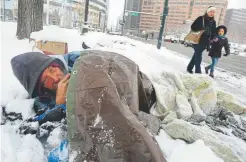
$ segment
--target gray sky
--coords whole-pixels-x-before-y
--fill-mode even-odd
[[[109,0],[109,10],[108,23],[108,27],[111,27],[112,25],[116,25],[117,19],[123,11],[124,7],[124,0]]]
[[[112,25],[116,25],[117,19],[123,11],[124,5],[124,0],[109,0],[109,14],[108,23],[108,27],[111,27]],[[229,3],[228,8],[246,8],[246,0],[229,0]]]
[[[228,8],[246,8],[246,0],[229,0]]]

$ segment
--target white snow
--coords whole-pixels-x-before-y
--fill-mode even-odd
[[[35,135],[28,135],[22,136],[18,134],[16,134],[16,130],[13,126],[7,125],[2,126],[1,124],[1,161],[4,162],[22,162],[20,161],[31,162],[33,161],[38,162],[44,162],[48,161],[45,159],[47,159],[44,155],[44,150],[41,144],[38,139],[36,139]]]
[[[198,140],[194,143],[186,146],[181,146],[175,149],[174,153],[172,154],[170,158],[170,162],[185,162],[183,161],[192,162],[198,162],[196,161],[203,162],[223,162],[223,160],[222,159],[217,157],[210,148],[206,146],[202,140]]]
[[[175,140],[170,137],[163,129],[161,129],[159,135],[155,137],[161,148],[163,152],[165,157],[166,157],[168,162],[217,162],[223,162],[223,160],[217,157],[209,147],[205,145],[203,141],[202,140],[198,140],[192,144],[186,144],[184,141],[180,140]]]
[[[98,113],[97,116],[94,122],[94,127],[96,127],[96,126],[102,119],[100,115]]]
[[[69,162],[73,162],[76,157],[77,157],[78,153],[79,152],[73,151],[69,154]],[[87,160],[83,161],[86,162],[86,161]]]
[[[137,41],[124,37],[107,35],[102,33],[89,33],[84,36],[80,36],[77,30],[64,29],[53,26],[45,27],[43,31],[32,34],[32,38],[39,40],[50,40],[68,42],[68,51],[79,51],[83,49],[81,45],[83,41],[89,46],[95,49],[116,52],[129,58],[136,62],[144,73],[151,78],[161,78],[162,71],[168,71],[174,74],[176,73],[185,72],[186,66],[189,60],[183,56],[163,48],[161,50],[157,50],[155,46]],[[31,99],[27,99],[28,95],[27,93],[13,74],[10,63],[11,58],[19,54],[32,51],[33,47],[33,43],[31,43],[27,40],[19,40],[15,37],[16,29],[16,23],[1,22],[2,29],[1,32],[1,46],[1,83],[0,106],[6,106],[7,111],[13,111],[22,113],[23,117],[27,118],[33,115],[32,105],[34,101]],[[35,157],[35,161],[40,162],[46,161],[43,148],[39,141],[33,135],[22,136],[16,133],[20,124],[17,120],[16,125],[11,125],[8,123],[1,125],[1,161],[12,162],[31,162],[33,157]],[[199,140],[192,144],[188,145],[184,142],[180,140],[173,140],[168,137],[162,129],[160,135],[156,137],[166,157],[172,162],[178,162],[183,161],[196,162],[198,161],[221,162],[222,160],[216,157],[212,151],[208,147],[204,145],[203,141]],[[246,77],[217,68],[216,74],[217,78],[215,79],[218,89],[231,93],[239,102],[246,104]],[[61,140],[61,130],[57,128],[51,133],[51,137],[48,139],[50,145],[57,145]]]
[[[240,52],[239,55],[241,56],[246,57],[246,52]]]
[[[54,147],[59,146],[59,145],[62,141],[66,135],[62,129],[61,127],[58,127],[54,129],[50,134],[47,140],[47,141],[50,145]]]
[[[42,162],[47,161],[45,156],[44,155],[44,151],[41,143],[36,139],[35,135],[25,135],[21,140],[22,144],[19,149],[19,150],[17,154],[17,160],[15,161],[29,161]]]
[[[32,99],[15,99],[13,100],[6,105],[6,111],[7,113],[10,112],[22,113],[22,115],[23,119],[27,119],[34,116],[35,114],[32,108],[33,108],[33,106],[34,100]]]

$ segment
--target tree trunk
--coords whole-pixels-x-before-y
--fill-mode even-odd
[[[43,2],[45,1],[41,0],[34,0],[34,15],[35,19],[33,20],[35,20],[34,27],[33,31],[39,31],[43,29]]]
[[[17,31],[16,35],[18,39],[30,38],[30,36],[31,32],[36,31],[42,30],[43,28],[42,18],[43,10],[43,0],[18,0],[18,16],[17,27]]]
[[[29,32],[27,27],[26,26],[28,18],[27,16],[28,8],[27,1],[29,0],[18,0],[18,14],[17,27],[17,31],[16,35],[18,39],[22,39],[30,37],[28,35]]]

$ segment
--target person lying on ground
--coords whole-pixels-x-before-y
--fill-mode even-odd
[[[38,121],[42,124],[48,121],[60,121],[64,117],[66,109],[65,103],[66,91],[70,75],[69,73],[68,73],[72,66],[74,61],[80,56],[80,53],[74,52],[64,55],[64,59],[67,61],[69,69],[66,69],[65,65],[60,59],[52,57],[47,56],[41,53],[34,52],[30,52],[16,56],[11,61],[11,63],[14,74],[26,90],[30,96],[30,97],[35,99],[34,104],[34,110],[37,115],[30,120]]]
[[[37,115],[30,120],[37,121],[41,124],[50,121],[59,121],[66,117],[67,108],[66,105],[67,90],[69,81],[71,74],[68,74],[71,70],[76,59],[80,56],[82,52],[74,52],[64,55],[68,69],[60,59],[47,56],[41,53],[33,52],[25,53],[17,56],[12,59],[11,63],[14,74],[23,86],[27,91],[31,97],[35,99],[34,104],[34,110]],[[149,112],[150,108],[155,102],[155,95],[154,91],[147,93],[142,87],[139,93],[138,99],[139,103],[139,107],[137,109],[147,112]],[[62,141],[61,145],[56,148],[49,153],[48,160],[51,162],[60,161],[59,153],[56,152],[65,150],[66,152],[68,145],[68,141]],[[137,77],[144,74],[136,72]],[[142,81],[136,86],[143,86]],[[92,54],[91,61],[97,61],[93,59],[93,51]],[[158,151],[160,160],[163,158]],[[65,161],[67,161],[69,157],[65,157]],[[100,81],[100,78],[96,79]]]

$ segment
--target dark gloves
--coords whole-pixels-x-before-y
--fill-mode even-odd
[[[48,121],[59,121],[64,118],[66,117],[66,105],[62,104],[61,105],[57,105],[53,108],[52,109],[48,109],[44,112],[42,114],[38,114],[35,118],[34,116],[34,121],[38,121],[40,124],[44,123]]]
[[[19,128],[20,134],[25,134],[23,135],[30,134],[36,134],[38,129],[39,124],[38,123],[33,121],[34,120],[29,119],[24,121],[23,121],[20,126]]]
[[[38,112],[35,117],[33,117],[29,119],[24,120],[21,124],[19,128],[20,134],[36,134],[37,139],[38,138],[42,138],[44,136],[48,136],[49,132],[53,130],[56,127],[49,123],[46,125],[45,123],[48,121],[61,121],[66,115],[66,105],[60,104],[62,105],[56,105],[54,108],[50,109],[46,109]],[[41,126],[41,127],[38,126],[42,125]]]

